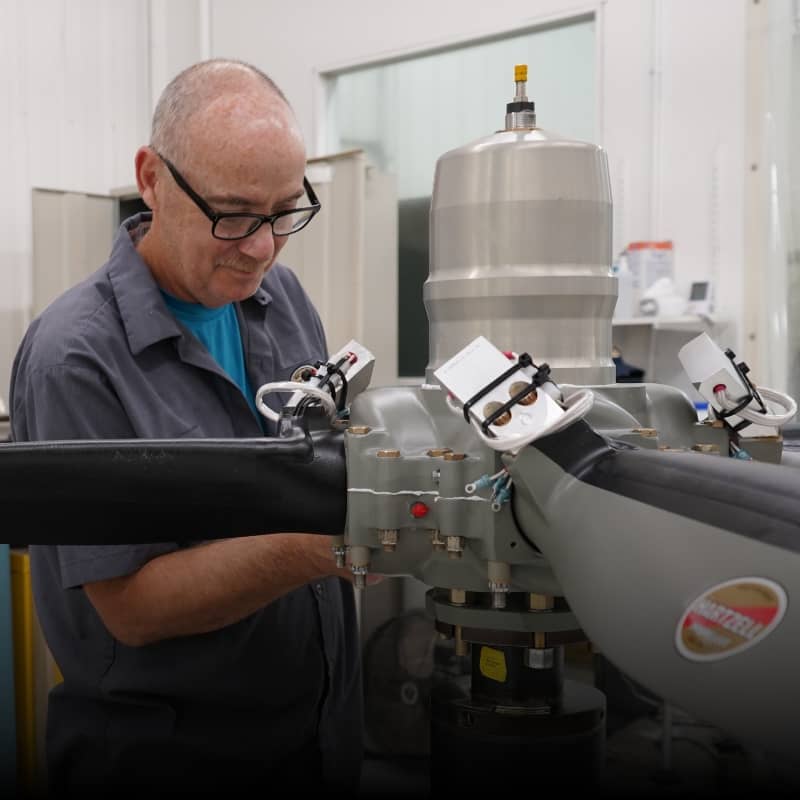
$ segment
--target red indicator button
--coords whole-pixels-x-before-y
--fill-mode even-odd
[[[415,518],[421,518],[427,515],[429,511],[429,507],[424,503],[420,502],[416,502],[411,506],[410,511],[411,515]]]

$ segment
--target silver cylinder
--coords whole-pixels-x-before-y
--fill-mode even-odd
[[[597,145],[560,138],[541,129],[498,132],[440,156],[437,162],[431,203],[430,268],[423,295],[429,322],[429,359],[425,381],[434,383],[432,372],[480,334],[501,349],[529,353],[536,364],[548,362],[555,382],[582,385],[615,383],[615,368],[612,360],[611,321],[617,294],[617,280],[611,273],[612,199],[605,151]]]

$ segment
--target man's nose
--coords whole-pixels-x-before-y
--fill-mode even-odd
[[[239,248],[240,252],[258,261],[265,261],[270,259],[275,249],[275,241],[271,224],[267,222],[260,226],[258,230],[249,236],[239,241]]]

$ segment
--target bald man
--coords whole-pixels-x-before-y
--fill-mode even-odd
[[[65,679],[50,695],[47,730],[48,781],[53,796],[148,789],[206,791],[241,789],[268,791],[282,785],[355,791],[361,764],[361,689],[351,573],[336,566],[328,537],[292,533],[228,539],[222,529],[212,542],[191,541],[191,531],[180,530],[175,543],[132,545],[30,547],[35,605],[47,641]],[[252,437],[275,433],[254,406],[254,390],[264,383],[288,379],[297,366],[328,357],[321,319],[293,273],[276,260],[288,236],[307,226],[320,206],[305,175],[306,153],[298,123],[285,98],[270,78],[249,64],[212,59],[185,70],[166,87],[154,113],[151,142],[135,154],[139,192],[150,211],[123,222],[106,265],[58,299],[31,324],[15,359],[10,390],[13,440],[212,437]]]

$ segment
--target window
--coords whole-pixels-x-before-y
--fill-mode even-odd
[[[327,102],[325,142],[329,153],[362,148],[375,166],[396,176],[398,189],[399,273],[398,373],[402,377],[423,376],[428,358],[428,323],[422,299],[422,287],[428,275],[428,214],[436,161],[443,153],[504,128],[505,105],[514,95],[513,65],[528,64],[528,97],[536,103],[537,124],[564,137],[589,141],[596,141],[595,23],[593,14],[508,35],[407,57],[391,62],[327,73]]]

